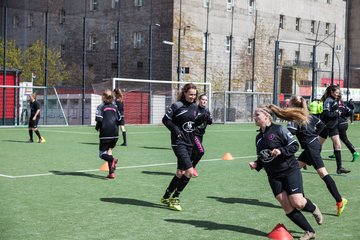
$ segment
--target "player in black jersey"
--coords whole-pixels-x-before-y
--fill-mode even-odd
[[[31,143],[33,143],[33,131],[35,132],[38,138],[38,143],[45,143],[46,141],[44,137],[42,136],[41,135],[38,129],[38,123],[40,119],[40,105],[38,101],[36,99],[36,95],[34,92],[32,95],[31,93],[29,97],[30,107],[30,116],[28,126],[29,136],[30,138],[28,142]]]
[[[332,177],[328,174],[321,156],[321,145],[319,139],[319,133],[324,129],[325,125],[322,121],[313,115],[309,115],[308,123],[303,125],[297,123],[293,121],[288,122],[287,128],[292,134],[297,136],[298,141],[299,141],[303,151],[298,158],[299,163],[299,167],[302,168],[307,165],[313,166],[321,178],[325,183],[329,191],[335,200],[337,209],[337,214],[339,217],[342,213],[347,203],[347,199],[343,198],[340,194],[338,190],[335,182]],[[306,113],[308,112],[307,105],[305,99],[301,97],[297,96],[293,96],[290,101],[290,107],[298,108]],[[275,110],[281,113],[281,111],[285,112],[288,110],[279,108]],[[277,108],[274,105],[272,109]]]
[[[349,107],[345,105],[341,98],[341,97],[340,93],[337,100],[339,105],[338,109],[340,113],[338,120],[338,128],[340,140],[344,143],[351,153],[353,157],[352,162],[356,161],[359,156],[359,152],[357,152],[355,148],[348,138],[347,136],[348,122],[347,118],[351,116],[352,111]],[[330,158],[335,158],[335,154],[332,155],[328,157]]]
[[[115,90],[114,88],[115,98],[115,103],[121,116],[120,124],[120,128],[122,132],[123,142],[121,145],[122,146],[127,146],[127,140],[125,127],[124,110],[123,95],[121,89],[117,88]]]
[[[209,110],[206,106],[207,106],[208,99],[206,94],[201,94],[198,99],[198,110],[197,123],[200,123],[199,124],[195,129],[195,134],[194,141],[195,143],[193,151],[191,158],[192,159],[193,171],[193,176],[196,177],[198,176],[198,173],[195,167],[198,163],[204,154],[204,148],[202,144],[203,138],[207,125],[211,125],[213,121],[212,118],[211,114]]]
[[[258,160],[249,163],[250,168],[259,171],[264,168],[268,176],[268,180],[274,195],[285,212],[288,218],[292,221],[304,231],[304,236],[300,237],[301,240],[315,239],[315,231],[302,213],[298,209],[303,211],[312,213],[318,224],[322,224],[323,218],[319,208],[308,199],[304,197],[302,177],[298,164],[294,154],[298,150],[299,146],[296,140],[286,127],[272,123],[272,118],[271,114],[275,113],[277,117],[286,120],[294,120],[301,124],[307,123],[307,115],[296,109],[292,109],[286,116],[279,115],[268,107],[258,107],[255,111],[255,124],[260,127],[258,135],[256,137],[256,145]]]
[[[176,173],[166,190],[161,200],[161,203],[174,210],[181,211],[179,196],[188,183],[193,174],[193,168],[191,160],[191,156],[194,144],[194,134],[196,117],[197,117],[198,108],[195,102],[198,94],[196,85],[188,82],[182,89],[177,102],[173,103],[168,109],[162,120],[163,124],[171,131],[171,142],[172,148],[177,158],[177,168]]]
[[[334,151],[337,167],[337,174],[347,173],[351,172],[342,167],[341,149],[341,145],[338,128],[338,118],[340,114],[338,108],[338,104],[336,100],[340,92],[339,87],[334,85],[330,85],[326,90],[324,94],[321,99],[324,103],[322,118],[322,121],[326,124],[326,128],[320,133],[320,141],[322,145],[328,136],[330,137],[333,143]]]
[[[114,98],[112,94],[111,90],[106,90],[102,95],[103,103],[98,106],[96,112],[96,124],[95,128],[99,133],[99,141],[100,139],[99,148],[99,157],[104,160],[108,162],[109,173],[107,178],[111,179],[115,178],[115,171],[118,160],[113,157],[112,151],[115,147],[118,140],[119,130],[118,124],[120,124],[121,117],[117,107],[113,104]]]

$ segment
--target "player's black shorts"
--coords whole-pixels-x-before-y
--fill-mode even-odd
[[[308,144],[304,150],[300,155],[297,160],[305,163],[308,165],[313,166],[316,170],[325,166],[324,165],[321,155],[321,145],[318,139],[317,139],[312,142],[313,143]]]
[[[302,176],[300,171],[301,170],[297,168],[292,171],[286,176],[271,178],[269,176],[268,180],[272,190],[275,197],[282,192],[285,191],[290,195],[298,193],[303,193],[303,187]]]
[[[100,139],[99,150],[101,152],[103,152],[109,150],[110,148],[113,149],[115,147],[118,140],[118,138],[113,138],[115,139],[109,139],[103,140],[105,139]]]
[[[32,116],[29,120],[29,122],[28,127],[31,128],[37,128],[38,127],[38,123],[40,119],[40,117],[37,117],[34,121]]]
[[[177,158],[177,169],[184,170],[186,170],[192,168],[191,156],[193,148],[192,146],[180,145],[175,145],[177,146],[172,146],[174,152]]]
[[[122,117],[119,123],[119,125],[123,125],[121,126],[125,125],[125,121],[124,117]]]

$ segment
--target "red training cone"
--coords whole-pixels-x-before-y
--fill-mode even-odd
[[[267,237],[274,240],[293,240],[293,238],[289,231],[287,229],[283,224],[277,224],[274,228],[270,233],[268,233]]]
[[[108,162],[105,161],[100,167],[99,170],[101,171],[105,171],[105,172],[109,171]]]

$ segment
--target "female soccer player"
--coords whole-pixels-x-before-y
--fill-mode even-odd
[[[118,140],[119,130],[118,126],[120,123],[121,117],[117,107],[113,104],[114,98],[112,94],[111,90],[105,90],[102,95],[103,103],[97,107],[96,116],[96,125],[95,129],[99,132],[99,141],[100,139],[99,148],[99,157],[104,160],[108,162],[109,173],[107,177],[109,179],[115,179],[115,171],[118,160],[113,157],[112,152]]]
[[[45,143],[46,141],[44,137],[42,137],[38,129],[38,123],[40,119],[40,105],[38,101],[36,99],[36,95],[37,94],[33,93],[29,95],[30,108],[31,110],[28,127],[29,135],[30,138],[28,142],[31,143],[33,143],[33,131],[35,132],[38,137],[38,143]]]
[[[127,146],[127,142],[125,126],[124,111],[123,95],[121,89],[117,88],[115,90],[114,88],[115,98],[115,103],[121,116],[120,124],[120,128],[122,132],[123,142],[121,145],[122,146]]]
[[[332,177],[328,174],[321,156],[321,146],[318,135],[322,131],[325,126],[323,122],[313,115],[309,115],[308,123],[304,125],[301,125],[293,121],[288,122],[288,129],[292,134],[297,136],[298,141],[299,141],[303,151],[298,158],[299,163],[299,167],[302,168],[307,165],[313,166],[322,180],[324,181],[329,191],[335,200],[337,209],[337,214],[339,217],[342,213],[347,203],[347,199],[343,198],[340,194],[338,190],[335,182]],[[308,111],[305,99],[301,97],[297,96],[293,96],[290,101],[290,106],[302,110],[306,113]],[[272,105],[271,109],[275,110],[279,112],[285,112],[288,110],[275,107],[277,106]]]
[[[173,177],[162,198],[161,203],[174,210],[181,211],[179,196],[188,183],[193,174],[193,168],[191,160],[191,156],[194,144],[194,138],[195,122],[198,111],[195,102],[198,94],[196,85],[189,83],[183,87],[178,99],[178,101],[172,104],[167,111],[162,120],[163,124],[171,131],[171,142],[172,148],[177,158],[177,168],[175,176]]]
[[[272,123],[272,115],[273,111],[267,107],[258,107],[255,111],[255,124],[260,127],[258,135],[256,137],[256,145],[258,160],[249,163],[250,168],[259,171],[264,168],[268,176],[268,180],[274,195],[280,204],[289,219],[302,229],[305,233],[300,239],[302,240],[315,239],[315,232],[310,224],[299,210],[312,213],[317,223],[322,224],[323,218],[319,208],[308,199],[304,197],[302,177],[297,161],[294,155],[299,146],[296,140],[286,127]],[[305,124],[308,118],[307,115],[297,109],[292,109],[286,116],[282,116],[275,113],[277,117],[286,120],[293,120],[301,124]]]
[[[207,125],[211,125],[213,120],[212,119],[211,114],[209,110],[206,106],[207,106],[208,99],[206,94],[201,94],[198,99],[199,100],[198,105],[198,113],[196,122],[200,124],[195,128],[195,140],[194,138],[195,143],[193,151],[191,158],[192,159],[193,171],[193,176],[196,177],[198,176],[198,173],[195,167],[198,163],[204,154],[204,148],[202,144],[203,138]]]
[[[324,94],[321,99],[324,103],[322,121],[326,124],[326,128],[320,133],[320,141],[322,145],[328,136],[330,137],[333,143],[334,151],[337,167],[337,174],[348,173],[352,171],[346,169],[342,167],[341,148],[341,144],[339,135],[338,126],[338,118],[340,114],[338,107],[337,99],[340,92],[339,87],[334,85],[330,85],[326,90]]]

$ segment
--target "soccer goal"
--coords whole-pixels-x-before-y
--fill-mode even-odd
[[[35,93],[41,109],[39,125],[67,126],[68,122],[55,87],[50,87],[32,86],[32,83],[24,83],[24,82],[17,86],[0,85],[0,126],[27,126],[30,115],[29,95]]]
[[[122,90],[124,97],[124,111],[126,123],[135,124],[160,124],[167,108],[176,101],[182,87],[189,82],[154,80],[134,79],[122,78],[112,78],[113,89],[118,88]],[[206,90],[209,99],[208,104],[209,109],[211,109],[211,83],[197,82],[191,82],[197,86],[200,94]]]

